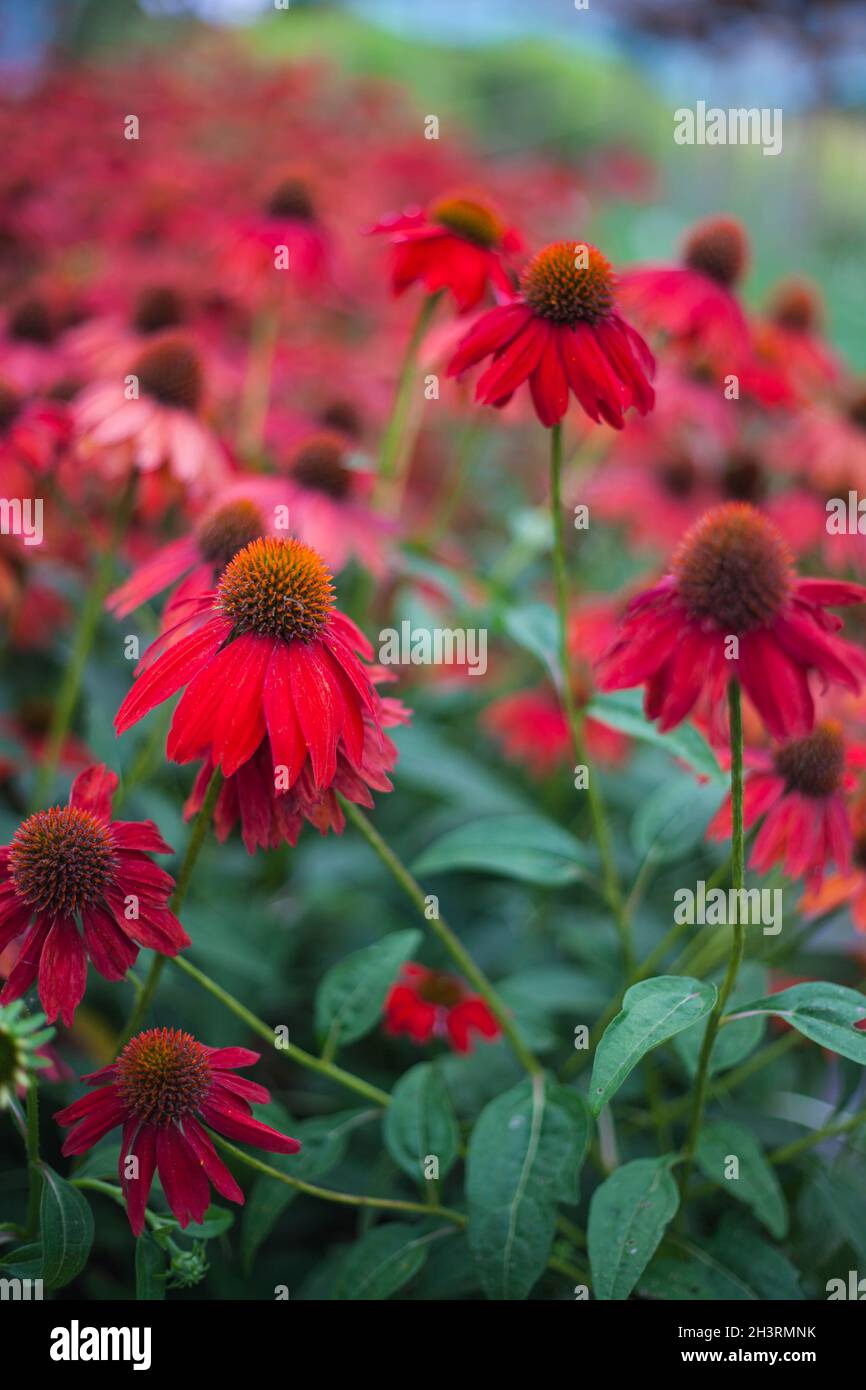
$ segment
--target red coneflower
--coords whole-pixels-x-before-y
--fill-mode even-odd
[[[231,500],[223,500],[209,510],[192,533],[163,547],[137,568],[126,582],[109,595],[105,606],[118,617],[123,617],[183,577],[184,582],[173,596],[170,607],[211,590],[224,569],[241,549],[267,530],[260,505],[242,493]]]
[[[457,195],[441,198],[425,210],[415,209],[385,218],[370,229],[370,234],[388,234],[392,243],[392,291],[399,296],[412,284],[421,281],[429,294],[449,290],[460,313],[467,312],[480,302],[489,286],[507,297],[513,293],[513,283],[503,266],[501,257],[519,251],[523,243],[515,230],[506,226],[494,209],[485,202],[469,197]]]
[[[136,959],[139,945],[172,956],[191,943],[167,904],[175,885],[173,879],[149,858],[154,853],[172,853],[152,821],[128,822],[111,820],[111,801],[119,779],[103,765],[93,765],[74,779],[68,805],[34,813],[20,825],[10,844],[0,850],[0,951],[30,927],[16,964],[0,994],[0,1003],[22,997],[38,977],[39,998],[50,1022],[59,1016],[68,1027],[85,990],[88,959],[107,980],[121,980]]]
[[[866,589],[855,584],[827,579],[798,578],[787,546],[772,523],[746,503],[730,503],[710,511],[691,528],[674,554],[671,570],[655,587],[638,595],[629,603],[619,634],[597,667],[598,685],[606,691],[646,684],[645,713],[667,731],[688,716],[702,695],[707,700],[714,725],[729,681],[737,679],[772,735],[781,740],[810,733],[814,723],[814,705],[808,675],[815,671],[825,683],[836,683],[858,692],[866,674],[866,655],[836,635],[842,621],[826,612],[828,606],[866,602]]]
[[[213,1048],[176,1029],[154,1028],[132,1037],[113,1064],[82,1078],[88,1085],[100,1087],[54,1115],[61,1127],[73,1126],[63,1145],[64,1156],[85,1153],[114,1128],[122,1125],[122,1145],[118,1170],[132,1232],[141,1236],[154,1172],[158,1173],[168,1205],[182,1229],[191,1221],[201,1223],[209,1205],[211,1184],[226,1199],[243,1205],[245,1195],[218,1156],[205,1125],[230,1140],[248,1143],[269,1152],[296,1153],[302,1145],[254,1118],[250,1102],[265,1104],[271,1099],[266,1088],[231,1073],[258,1062],[260,1054],[238,1047]]]
[[[409,721],[409,713],[397,699],[376,697],[376,721],[365,711],[365,741],[360,764],[352,764],[341,746],[338,750],[336,769],[332,782],[324,790],[315,787],[310,762],[305,763],[295,784],[286,792],[275,787],[274,768],[275,760],[267,738],[254,755],[222,783],[214,810],[213,823],[218,841],[223,842],[239,822],[243,842],[250,855],[258,848],[274,848],[284,841],[295,847],[305,820],[324,835],[331,831],[338,834],[345,829],[345,817],[337,794],[368,809],[374,805],[372,792],[393,790],[389,775],[397,760],[397,748],[381,730]],[[201,768],[183,811],[188,820],[201,809],[214,768],[209,757]]]
[[[329,238],[319,218],[311,185],[303,174],[289,171],[270,190],[261,208],[235,223],[225,235],[226,247],[223,254],[223,263],[229,286],[241,294],[282,291],[300,287],[306,289],[320,284],[326,279],[329,266]],[[284,266],[279,262],[282,255],[288,259]]]
[[[693,226],[685,241],[682,266],[643,267],[621,273],[620,296],[623,306],[647,330],[656,331],[688,351],[709,359],[711,366],[732,371],[749,348],[749,327],[734,292],[747,266],[749,249],[745,231],[737,220],[724,216],[709,217]]]
[[[181,763],[208,756],[227,778],[251,759],[267,735],[273,760],[272,775],[282,768],[279,789],[285,792],[295,785],[308,758],[313,788],[321,791],[334,781],[339,750],[356,769],[363,761],[366,713],[376,720],[376,697],[369,674],[357,655],[372,658],[372,648],[351,620],[334,608],[331,574],[314,549],[295,539],[259,538],[244,548],[225,569],[216,589],[200,600],[195,615],[167,632],[144,654],[136,682],[116,715],[115,726],[119,735],[184,686],[186,690],[175,711],[167,743],[168,757]]]
[[[842,790],[853,785],[853,776],[846,776],[846,764],[863,767],[865,749],[846,747],[841,728],[835,721],[825,721],[805,736],[787,741],[772,752],[750,751],[746,756],[750,767],[744,782],[743,823],[747,830],[763,817],[764,821],[751,850],[750,867],[758,873],[767,873],[774,863],[780,863],[790,878],[806,877],[811,887],[819,887],[826,869],[832,862],[843,875],[851,868],[852,832]],[[720,840],[731,837],[731,802],[728,796],[707,828],[707,838]]]
[[[546,428],[557,424],[567,412],[570,391],[590,418],[621,430],[625,410],[634,405],[644,415],[655,404],[650,379],[654,370],[654,359],[643,339],[615,310],[614,273],[609,263],[595,247],[572,240],[553,243],[534,255],[521,274],[519,296],[482,316],[460,343],[448,367],[448,376],[458,376],[491,355],[492,361],[476,384],[476,400],[499,408],[507,404],[517,388],[528,381],[536,414]]]
[[[855,929],[861,933],[866,933],[866,816],[862,799],[854,807],[851,814],[853,843],[851,863],[847,871],[829,873],[819,884],[808,882],[798,908],[806,918],[815,918],[832,912],[843,906],[848,906]]]
[[[417,963],[407,962],[402,968],[400,977],[388,994],[384,1005],[385,1031],[392,1035],[406,1034],[416,1043],[423,1044],[435,1037],[448,1040],[454,1050],[461,1053],[471,1052],[473,1043],[472,1033],[476,1032],[489,1040],[497,1038],[501,1031],[497,1021],[482,998],[471,993],[460,979],[450,974],[429,969]]]
[[[321,431],[304,439],[292,452],[283,466],[285,477],[274,483],[274,506],[278,500],[288,508],[294,534],[317,550],[335,573],[343,569],[353,555],[373,573],[381,574],[385,566],[385,545],[391,525],[373,510],[371,503],[375,474],[357,465],[349,439],[335,431]]]
[[[84,389],[71,405],[82,457],[97,457],[100,468],[108,476],[127,473],[130,467],[149,474],[165,466],[173,478],[193,490],[209,490],[223,482],[228,472],[228,457],[221,443],[199,417],[205,388],[201,358],[192,343],[177,335],[165,335],[146,347],[129,365],[127,375],[135,378],[137,395],[130,398],[125,376],[98,382]]]

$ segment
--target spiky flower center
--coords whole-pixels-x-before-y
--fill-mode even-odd
[[[37,912],[52,915],[74,915],[98,899],[113,876],[115,861],[114,844],[108,828],[91,813],[78,807],[66,806],[37,812],[22,823],[11,841],[8,862],[10,875],[18,895]]]
[[[4,383],[0,383],[0,430],[6,430],[14,421],[19,413],[21,406],[21,398],[13,388]]]
[[[866,431],[866,383],[861,383],[859,387],[851,396],[848,402],[847,413],[851,423],[860,429]]]
[[[266,211],[270,217],[303,221],[313,221],[315,217],[315,207],[308,187],[302,179],[295,177],[290,177],[282,180],[274,189],[268,201]]]
[[[687,498],[693,493],[697,480],[697,471],[693,460],[686,453],[674,453],[664,464],[660,470],[660,478],[665,491],[674,498]]]
[[[845,749],[841,727],[832,720],[818,725],[809,735],[788,741],[775,752],[774,761],[777,773],[785,779],[787,792],[797,792],[810,798],[826,798],[840,789],[845,771]]]
[[[191,345],[180,339],[169,339],[144,349],[130,370],[138,379],[140,392],[150,396],[165,406],[194,413],[200,404],[203,388],[203,375],[199,357]]]
[[[262,515],[257,505],[248,499],[241,499],[222,505],[202,522],[197,532],[197,546],[203,560],[212,565],[218,572],[222,572],[235,556],[251,542],[261,536],[265,528]]]
[[[460,980],[445,972],[429,971],[415,986],[417,994],[423,1001],[440,1007],[451,1008],[460,1003],[464,997],[464,990]]]
[[[521,275],[521,288],[526,301],[538,315],[556,322],[572,325],[582,322],[594,323],[609,315],[613,307],[615,278],[611,265],[595,247],[583,242],[561,241],[545,247],[530,260]]]
[[[768,624],[783,606],[791,590],[793,572],[791,556],[783,539],[769,521],[746,503],[730,503],[706,513],[687,533],[673,557],[672,568],[679,594],[691,616],[700,621],[710,621],[724,633],[739,635]]]
[[[489,249],[500,244],[504,231],[504,227],[494,211],[484,203],[465,197],[442,198],[432,205],[429,212],[430,219],[476,245]]]
[[[166,285],[157,285],[144,290],[140,293],[135,306],[132,323],[135,330],[142,334],[150,334],[179,326],[185,318],[183,303],[180,295],[173,287]]]
[[[734,501],[757,503],[762,501],[766,495],[767,489],[766,473],[759,458],[747,450],[735,450],[726,460],[722,480],[722,490],[727,499]]]
[[[792,332],[806,334],[814,332],[819,328],[822,315],[820,299],[818,293],[808,282],[800,280],[788,280],[779,285],[772,296],[769,307],[769,318],[777,325]]]
[[[318,636],[326,625],[333,603],[333,588],[330,572],[317,552],[310,546],[296,539],[260,538],[245,547],[228,565],[219,583],[217,605],[232,621],[237,634],[247,633],[308,641]]]
[[[723,217],[712,217],[700,222],[693,227],[686,240],[684,248],[684,261],[687,267],[699,272],[725,288],[731,288],[741,277],[745,269],[748,257],[748,242],[741,224],[734,219]]]
[[[360,439],[363,433],[363,423],[360,412],[354,403],[346,400],[336,399],[325,406],[319,413],[319,421],[327,430],[334,430],[353,439]]]
[[[162,1127],[196,1111],[208,1093],[212,1079],[212,1072],[206,1048],[189,1034],[176,1029],[154,1028],[141,1033],[128,1042],[117,1060],[115,1085],[128,1108],[139,1121]]]
[[[30,297],[20,302],[11,315],[8,328],[9,336],[18,341],[28,342],[41,346],[47,346],[54,342],[56,335],[56,324],[48,305],[39,297]]]
[[[344,498],[351,491],[352,474],[346,463],[346,448],[343,439],[322,433],[306,441],[298,448],[290,464],[292,477],[303,487],[319,492],[338,500]]]

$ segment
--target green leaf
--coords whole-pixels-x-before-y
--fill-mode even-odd
[[[695,1157],[703,1173],[737,1200],[748,1206],[774,1237],[781,1240],[786,1235],[789,1222],[786,1200],[775,1172],[752,1133],[731,1121],[725,1120],[706,1125],[700,1134]],[[728,1159],[732,1156],[738,1160],[738,1177],[726,1177]]]
[[[673,1159],[667,1156],[657,1159],[638,1159],[615,1170],[595,1191],[590,1204],[588,1224],[588,1249],[595,1297],[601,1300],[626,1300],[634,1288],[656,1250],[669,1223],[678,1209],[679,1193],[671,1171]]]
[[[432,1235],[421,1227],[396,1222],[370,1229],[351,1247],[342,1265],[333,1293],[334,1300],[386,1300],[410,1281],[425,1264]]]
[[[480,1115],[469,1141],[466,1175],[469,1243],[487,1298],[515,1301],[526,1298],[547,1264],[553,1240],[557,1201],[574,1201],[577,1179],[588,1141],[589,1121],[584,1103],[578,1093],[538,1075],[490,1101]]]
[[[57,1174],[47,1164],[41,1164],[43,1180],[40,1209],[43,1252],[43,1278],[46,1289],[58,1289],[69,1283],[85,1266],[93,1240],[94,1224],[90,1207],[83,1194]]]
[[[698,783],[690,779],[668,781],[639,804],[631,826],[631,839],[637,854],[642,857],[651,856],[657,864],[685,858],[703,838],[710,818],[718,808],[722,790],[718,782]]]
[[[316,1026],[320,1039],[334,1033],[343,1045],[356,1041],[370,1031],[380,1019],[385,999],[404,961],[412,955],[421,940],[421,934],[416,928],[389,934],[372,945],[351,953],[326,972],[316,994]]]
[[[511,639],[543,664],[558,688],[561,682],[558,649],[558,623],[555,609],[548,603],[534,602],[518,607],[509,609],[504,616],[504,627]]]
[[[713,1047],[709,1069],[711,1075],[719,1074],[742,1062],[760,1043],[766,1027],[766,1018],[759,1015],[726,1025],[719,1030]],[[673,1046],[690,1077],[696,1076],[705,1032],[709,1020],[704,1020],[676,1036]],[[728,1002],[728,1012],[736,1012],[738,1005],[765,987],[766,973],[756,962],[744,962],[737,983]]]
[[[424,1179],[424,1161],[429,1154],[438,1158],[440,1179],[446,1177],[458,1155],[460,1140],[459,1126],[449,1094],[439,1069],[433,1063],[422,1063],[413,1067],[401,1077],[392,1090],[390,1104],[385,1111],[383,1131],[386,1148],[403,1172],[417,1181]]]
[[[586,850],[573,836],[552,821],[534,814],[509,814],[499,816],[491,815],[448,831],[425,850],[413,865],[414,871],[420,875],[464,870],[485,872],[544,886],[563,886],[586,878],[589,861]]]
[[[42,1278],[43,1255],[41,1243],[34,1243],[19,1247],[5,1255],[0,1261],[0,1276],[35,1280]]]
[[[596,1050],[590,1087],[590,1102],[593,1113],[597,1114],[616,1092],[637,1063],[648,1051],[692,1025],[710,1012],[716,1000],[716,986],[688,977],[660,976],[636,984],[625,992],[622,1011],[611,1021],[599,1042]]]
[[[212,1205],[207,1209],[202,1223],[196,1223],[187,1228],[187,1234],[198,1240],[208,1240],[217,1238],[223,1235],[233,1226],[235,1219],[235,1213],[231,1210]]]
[[[866,1032],[856,1030],[854,1025],[866,1017],[866,996],[852,989],[828,982],[809,982],[796,985],[770,996],[738,1006],[734,1012],[746,1014],[771,1014],[781,1017],[807,1038],[861,1065],[866,1064]]]
[[[166,1295],[165,1282],[168,1260],[167,1252],[146,1232],[136,1242],[135,1257],[136,1299],[140,1301],[163,1301]]]
[[[643,714],[643,698],[640,690],[623,690],[595,696],[586,708],[586,715],[610,727],[643,741],[662,748],[673,757],[683,761],[697,772],[718,783],[724,782],[724,777],[714,753],[704,737],[690,723],[684,722],[669,732],[661,733]]]
[[[93,1178],[117,1178],[122,1148],[120,1142],[112,1141],[102,1142],[83,1156],[74,1169],[74,1177],[79,1178],[86,1176]]]
[[[704,1255],[714,1261],[720,1289],[718,1297],[727,1299],[802,1300],[803,1296],[798,1272],[784,1254],[755,1231],[749,1220],[739,1216],[729,1215],[722,1219],[712,1236],[702,1242]],[[728,1288],[722,1292],[722,1280],[727,1281]]]
[[[342,1160],[350,1133],[369,1112],[360,1108],[291,1124],[291,1133],[303,1145],[298,1153],[290,1155],[269,1154],[268,1163],[291,1176],[307,1181],[323,1178]],[[298,1194],[297,1190],[273,1178],[261,1175],[253,1185],[244,1208],[241,1226],[241,1258],[245,1270],[249,1273],[258,1250],[285,1209]]]

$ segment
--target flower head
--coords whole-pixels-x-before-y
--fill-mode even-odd
[[[388,234],[392,244],[392,288],[395,295],[401,294],[414,283],[421,282],[429,294],[444,290],[451,292],[460,314],[478,305],[489,287],[507,296],[513,292],[513,283],[503,265],[501,258],[520,249],[520,239],[514,230],[505,226],[495,209],[480,199],[459,194],[438,199],[425,210],[414,210],[385,219],[370,229],[371,233]]]
[[[113,1064],[83,1078],[88,1085],[99,1087],[54,1116],[63,1127],[71,1127],[62,1149],[65,1156],[86,1152],[112,1129],[123,1126],[119,1173],[133,1234],[141,1235],[154,1172],[158,1173],[168,1204],[181,1227],[201,1222],[210,1203],[211,1184],[226,1199],[243,1204],[244,1194],[216,1153],[208,1128],[232,1140],[249,1143],[270,1152],[293,1153],[301,1149],[299,1142],[268,1127],[253,1117],[251,1102],[267,1104],[271,1096],[262,1086],[232,1074],[259,1061],[259,1054],[238,1047],[210,1048],[179,1029],[153,1028],[132,1037]]]
[[[561,241],[544,248],[530,260],[521,275],[519,296],[483,315],[461,341],[449,365],[448,375],[458,375],[489,356],[493,358],[476,386],[476,400],[497,407],[505,406],[519,386],[528,382],[536,413],[544,426],[556,425],[565,415],[571,392],[591,419],[622,429],[624,412],[632,405],[645,415],[655,403],[650,381],[655,361],[641,337],[616,311],[615,277],[609,263],[595,247],[579,242]]]
[[[168,757],[181,763],[208,756],[227,778],[249,761],[267,737],[272,779],[282,792],[293,788],[308,761],[312,787],[321,792],[334,781],[340,752],[355,769],[362,765],[368,740],[380,739],[377,696],[359,654],[370,659],[373,650],[353,623],[336,609],[330,572],[315,550],[299,540],[264,537],[249,543],[226,567],[215,590],[201,597],[194,613],[163,634],[141,660],[136,681],[117,714],[115,726],[119,735],[183,686],[187,688],[174,714],[167,745]]]
[[[432,970],[410,961],[403,966],[400,977],[388,993],[384,1008],[386,1032],[392,1035],[406,1034],[417,1044],[427,1043],[434,1037],[447,1039],[454,1051],[468,1054],[472,1049],[474,1032],[491,1041],[500,1035],[499,1024],[481,997],[471,994],[462,980],[448,973]]]
[[[809,733],[814,723],[814,701],[808,677],[815,672],[824,683],[835,683],[857,692],[866,676],[866,656],[836,635],[842,622],[826,612],[827,607],[866,601],[866,589],[852,583],[797,577],[787,546],[773,524],[746,503],[728,503],[705,514],[684,537],[663,580],[630,602],[619,633],[598,665],[598,684],[606,691],[646,684],[645,711],[666,730],[681,722],[704,696],[714,717],[721,708],[729,680],[738,680],[773,737],[784,739]]]
[[[790,878],[806,878],[811,888],[818,888],[828,867],[834,862],[838,873],[847,874],[851,865],[852,833],[844,798],[847,764],[863,765],[863,749],[847,748],[839,725],[834,721],[822,721],[809,734],[781,743],[772,753],[750,752],[744,788],[744,826],[747,830],[763,818],[751,852],[750,867],[757,872],[766,874],[774,863],[780,863]],[[713,839],[729,838],[731,831],[731,805],[729,796],[708,826],[707,837]]]
[[[172,853],[152,822],[127,822],[111,820],[111,799],[119,779],[100,764],[82,771],[73,783],[68,805],[34,813],[20,825],[9,845],[0,850],[0,950],[26,932],[18,958],[0,995],[3,1003],[22,997],[38,977],[39,997],[50,1022],[60,1016],[69,1027],[85,990],[88,960],[108,980],[121,980],[136,959],[140,945],[173,956],[190,942],[168,905],[175,881],[151,861],[152,853]]]
[[[21,1001],[0,1007],[0,1113],[25,1089],[38,1070],[52,1067],[51,1059],[44,1051],[46,1045],[54,1035],[54,1030],[43,1026],[46,1022],[44,1014],[25,1015]]]

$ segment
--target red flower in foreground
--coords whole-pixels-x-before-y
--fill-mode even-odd
[[[210,1203],[210,1187],[229,1200],[243,1205],[245,1195],[219,1157],[204,1125],[231,1140],[249,1143],[269,1152],[296,1153],[301,1143],[268,1127],[253,1116],[250,1102],[265,1104],[271,1099],[267,1089],[232,1072],[258,1062],[260,1054],[238,1047],[210,1048],[183,1031],[156,1027],[132,1037],[113,1064],[82,1078],[88,1085],[100,1087],[54,1115],[59,1124],[72,1127],[63,1146],[64,1155],[78,1155],[90,1149],[111,1130],[122,1125],[122,1144],[118,1170],[132,1232],[138,1237],[144,1229],[146,1205],[156,1170],[169,1206],[181,1227],[201,1222]]]
[[[510,297],[514,286],[501,262],[500,255],[519,251],[522,244],[517,233],[503,224],[495,212],[483,202],[458,196],[440,199],[426,210],[415,210],[387,218],[370,229],[371,233],[389,234],[392,242],[392,290],[398,296],[414,283],[421,280],[429,294],[448,289],[454,297],[459,312],[466,312],[479,303],[489,285]]]
[[[815,671],[824,683],[835,683],[858,692],[866,675],[865,653],[836,636],[842,621],[826,612],[827,606],[866,602],[866,587],[837,580],[797,578],[786,543],[770,522],[748,504],[730,503],[709,512],[688,531],[673,557],[670,574],[629,603],[619,634],[596,667],[599,687],[607,691],[646,684],[645,711],[649,719],[659,719],[661,729],[669,730],[688,716],[702,696],[708,703],[712,729],[716,730],[729,680],[738,680],[771,734],[781,740],[807,734],[814,725],[814,704],[808,676]]]
[[[691,352],[709,355],[714,366],[728,369],[748,351],[750,335],[746,318],[733,292],[746,267],[749,252],[746,236],[738,221],[725,217],[710,217],[697,224],[687,237],[681,266],[646,267],[622,273],[619,290],[624,307],[647,329],[657,330]]]
[[[260,538],[244,548],[226,568],[215,591],[201,597],[190,617],[162,635],[141,660],[138,679],[114,719],[119,735],[183,687],[187,687],[174,713],[167,744],[168,757],[180,764],[207,756],[228,778],[250,760],[267,736],[272,777],[281,792],[293,788],[308,760],[312,788],[320,791],[333,783],[340,751],[355,769],[362,765],[366,738],[378,736],[378,698],[357,652],[370,659],[373,650],[352,622],[333,607],[332,576],[313,548],[293,539]]]
[[[472,1051],[472,1030],[491,1041],[500,1035],[499,1024],[481,997],[471,994],[459,978],[447,973],[431,970],[417,963],[409,962],[403,966],[400,977],[388,994],[384,1008],[386,1032],[392,1035],[406,1034],[416,1043],[427,1043],[434,1037],[447,1039],[454,1050],[463,1053]]]
[[[531,259],[521,274],[521,296],[483,315],[460,343],[448,367],[448,376],[459,375],[489,356],[493,359],[477,383],[476,400],[497,407],[506,406],[517,388],[528,381],[535,410],[542,424],[551,428],[566,414],[571,391],[590,419],[622,429],[624,412],[632,405],[645,415],[655,403],[651,380],[655,362],[644,340],[615,310],[613,270],[597,248],[581,242],[561,241],[544,248]]]
[[[767,873],[774,863],[780,863],[790,878],[806,877],[811,887],[819,887],[825,870],[832,861],[843,875],[850,869],[853,842],[849,818],[844,799],[846,750],[840,726],[830,721],[817,725],[811,734],[787,741],[771,753],[750,753],[752,768],[745,777],[743,817],[746,830],[764,816],[763,824],[754,842],[749,863],[757,873]],[[707,827],[707,839],[730,839],[732,824],[730,795]],[[858,765],[863,765],[863,750],[851,750]]]
[[[119,780],[101,764],[80,773],[73,784],[68,806],[37,812],[22,823],[9,845],[0,850],[0,951],[30,927],[16,963],[0,995],[0,1004],[22,997],[38,977],[39,998],[50,1022],[59,1016],[68,1027],[85,990],[88,958],[100,974],[112,981],[121,979],[136,960],[139,945],[172,956],[191,943],[167,904],[175,885],[171,877],[151,861],[150,854],[172,852],[152,822],[111,821],[111,799]]]

